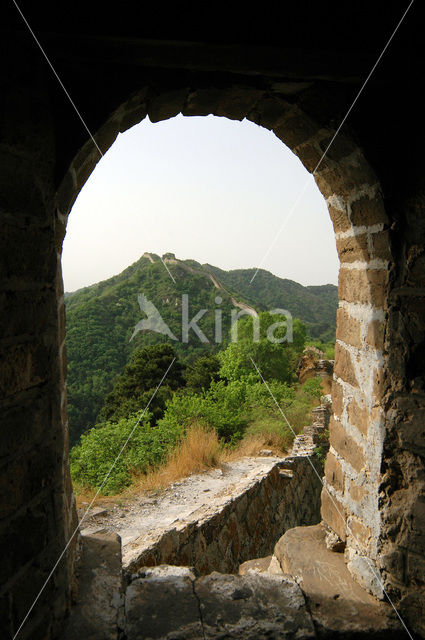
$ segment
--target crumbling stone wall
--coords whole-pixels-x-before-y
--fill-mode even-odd
[[[255,481],[248,490],[228,499],[220,508],[213,508],[208,512],[200,510],[199,519],[169,530],[131,561],[125,569],[131,573],[142,567],[164,564],[191,566],[203,575],[216,571],[227,573],[237,572],[239,564],[249,559],[273,553],[275,543],[284,532],[292,527],[319,523],[320,519],[320,503],[321,481],[306,456],[294,456],[277,463],[260,481]],[[320,473],[321,469],[320,463],[313,455],[311,459]]]

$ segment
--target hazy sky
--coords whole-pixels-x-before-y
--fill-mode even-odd
[[[117,274],[148,251],[161,255],[169,251],[182,259],[190,258],[226,269],[258,267],[286,219],[284,229],[261,266],[279,276],[305,284],[337,283],[338,262],[333,231],[325,202],[314,182],[295,155],[270,132],[247,121],[239,122],[213,117],[179,117],[153,124],[146,120],[121,135],[101,160],[83,188],[70,214],[63,252],[63,270],[65,290],[71,291]],[[309,185],[289,220],[287,215],[308,179]]]

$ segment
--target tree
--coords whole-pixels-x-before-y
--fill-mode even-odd
[[[214,355],[206,355],[197,359],[192,366],[187,367],[185,375],[187,388],[191,391],[200,392],[209,388],[212,381],[218,381],[219,377],[220,362],[218,357]]]
[[[176,354],[172,346],[165,343],[144,347],[134,352],[130,361],[117,381],[112,392],[106,397],[104,405],[98,416],[100,422],[108,421],[115,422],[132,414],[142,411],[148,403],[161,381]],[[183,370],[182,364],[176,359],[170,369],[161,387],[157,390],[149,408],[154,421],[163,415],[166,400],[170,398],[173,392],[184,385]]]
[[[257,365],[263,377],[267,380],[274,379],[283,382],[294,382],[296,365],[305,343],[307,332],[305,325],[297,318],[292,321],[292,332],[285,321],[283,321],[281,316],[267,312],[260,312],[259,317],[259,341],[254,341],[253,321],[251,317],[244,316],[238,322],[237,331],[238,341],[230,343],[226,350],[219,354],[221,364],[220,375],[230,381],[238,380],[251,375],[258,376],[253,363]],[[288,338],[282,342],[274,342],[270,340],[271,337],[277,340]]]

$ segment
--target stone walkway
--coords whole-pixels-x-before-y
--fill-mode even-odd
[[[293,526],[317,523],[320,517],[320,483],[307,459],[302,457],[296,458],[255,457],[239,459],[223,467],[189,477],[175,484],[155,497],[139,497],[120,506],[113,505],[95,510],[84,522],[83,535],[99,532],[115,532],[122,540],[123,568],[131,573],[142,567],[168,564],[194,566],[201,575],[215,570],[227,573],[236,573],[241,563],[256,555],[266,555],[272,552],[274,544],[284,531]]]

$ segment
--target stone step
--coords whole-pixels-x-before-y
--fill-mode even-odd
[[[78,593],[65,627],[61,640],[118,640],[124,601],[123,594],[123,583],[121,557],[121,542],[119,536],[113,533],[99,533],[92,535],[81,535],[81,557],[78,569]]]
[[[270,555],[265,557],[249,560],[243,563],[239,566],[238,575],[246,575],[250,573],[267,573],[275,575],[282,575],[283,573],[278,560],[274,555]]]
[[[314,628],[301,590],[294,580],[283,576],[254,573],[242,576],[214,573],[197,579],[189,568],[168,566],[163,566],[142,570],[127,588],[125,610],[125,632],[127,640],[223,640],[306,640],[315,638]]]
[[[297,578],[308,603],[319,638],[338,638],[350,640],[354,638],[369,638],[375,640],[397,640],[407,636],[400,624],[393,609],[387,604],[377,600],[363,589],[352,577],[348,570],[342,553],[336,553],[326,549],[324,528],[320,525],[289,529],[280,539],[275,547],[275,554],[284,573]]]

